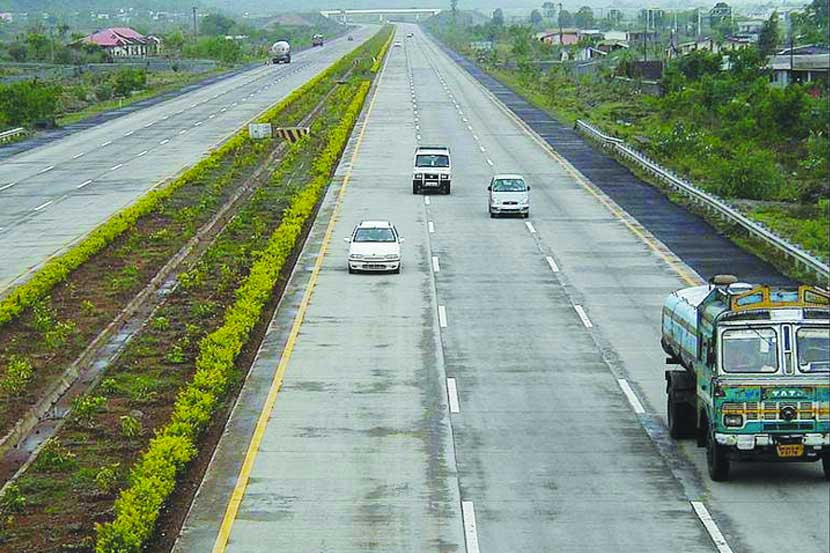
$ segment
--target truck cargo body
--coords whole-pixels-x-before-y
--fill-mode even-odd
[[[707,446],[710,473],[714,479],[726,479],[730,460],[801,461],[823,460],[826,477],[830,478],[830,309],[827,292],[818,288],[780,289],[733,284],[725,287],[702,286],[677,291],[666,298],[663,308],[661,344],[669,357],[666,363],[682,365],[683,369],[666,371],[669,428],[673,438],[697,436],[699,445]]]

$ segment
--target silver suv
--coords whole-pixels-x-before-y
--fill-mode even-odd
[[[450,194],[451,184],[451,173],[450,150],[447,146],[420,146],[415,149],[412,188],[413,194],[418,194],[424,191],[440,191],[445,194]]]

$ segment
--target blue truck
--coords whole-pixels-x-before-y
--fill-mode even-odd
[[[661,344],[667,355],[666,363],[680,367],[665,371],[669,433],[674,439],[696,438],[698,446],[707,448],[707,464],[710,477],[716,481],[728,481],[731,463],[742,461],[797,462],[821,461],[826,479],[830,480],[830,292],[817,286],[777,287],[739,283],[732,275],[718,275],[707,285],[678,290],[667,297],[663,306]]]

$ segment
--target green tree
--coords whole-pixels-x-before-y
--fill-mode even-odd
[[[116,73],[113,79],[113,88],[115,93],[120,96],[128,96],[134,91],[144,89],[146,86],[147,73],[143,69],[131,68],[122,69]]]
[[[17,82],[7,85],[0,84],[0,126],[51,125],[54,121],[58,107],[58,98],[61,90],[59,86],[33,80]]]
[[[758,49],[763,56],[768,56],[774,54],[779,43],[779,29],[778,16],[777,12],[773,12],[769,19],[764,22],[759,36]]]
[[[454,18],[455,17],[456,17],[458,10],[458,0],[451,0],[450,4],[451,8],[451,12]]]
[[[496,8],[492,15],[492,24],[496,26],[500,27],[504,25],[504,16],[502,8]]]
[[[574,19],[572,14],[568,11],[563,9],[559,13],[558,22],[561,27],[571,27],[574,23]]]
[[[574,16],[574,22],[575,26],[581,29],[591,29],[594,25],[594,17],[593,12],[591,8],[587,6],[582,6],[577,12]]]
[[[210,14],[202,18],[199,27],[201,34],[209,36],[224,36],[229,34],[231,29],[236,25],[236,21],[221,14]]]
[[[543,22],[543,18],[539,10],[535,9],[530,13],[530,22],[533,27],[540,27]]]

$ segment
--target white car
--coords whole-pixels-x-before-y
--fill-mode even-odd
[[[488,209],[491,217],[504,214],[515,214],[527,218],[529,214],[529,196],[530,186],[526,184],[522,176],[513,174],[501,174],[493,177],[488,187]]]
[[[348,256],[347,265],[349,273],[362,272],[391,272],[395,274],[400,273],[401,263],[401,246],[403,242],[394,226],[388,221],[372,220],[374,221],[363,221],[355,227],[350,237],[344,239],[348,244]]]
[[[395,47],[401,47],[401,42],[399,41],[395,41],[393,45]]]

